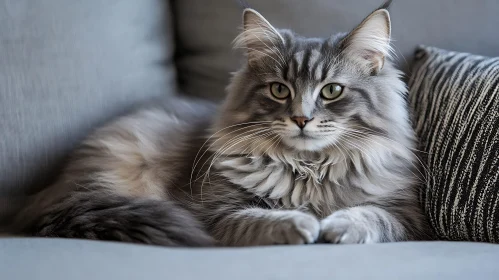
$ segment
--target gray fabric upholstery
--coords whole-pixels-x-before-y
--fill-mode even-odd
[[[499,56],[499,42],[497,35],[499,1],[493,0],[470,1],[466,0],[396,0],[392,6],[393,37],[396,51],[402,64],[411,59],[415,45],[424,44],[459,51],[465,51],[484,55]],[[236,0],[182,0],[174,2],[174,9],[177,16],[178,40],[177,44],[181,47],[178,63],[181,85],[185,92],[195,95],[213,98],[223,97],[224,91],[230,72],[236,69],[238,61],[237,57],[230,47],[231,42],[237,34],[240,23],[240,9]],[[337,32],[349,31],[370,12],[385,0],[335,0],[247,0],[249,4],[261,12],[271,23],[280,28],[290,28],[303,35],[324,37]]]
[[[172,64],[173,46],[168,0],[87,0],[83,1],[67,0],[0,0],[0,195],[18,195],[32,191],[37,187],[46,184],[55,169],[69,150],[73,148],[91,128],[143,100],[173,91],[175,86],[175,71]]]
[[[173,45],[168,0],[0,0],[0,196],[26,194],[47,183],[64,157],[93,127],[143,101],[175,91],[175,70],[172,63]],[[405,243],[362,246],[314,246],[201,250],[159,248],[112,243],[54,239],[0,239],[0,279],[75,279],[303,279],[484,279],[498,279],[499,245],[461,243]],[[240,12],[235,0],[172,0],[176,17],[178,52],[176,59],[183,90],[190,94],[212,98],[223,97],[230,71],[236,69],[239,56],[229,48],[240,23]],[[497,35],[499,2],[495,0],[470,1],[466,0],[397,0],[393,7],[394,37],[398,52],[409,58],[415,45],[424,44],[487,55],[499,55],[499,42]],[[248,0],[278,27],[288,27],[308,36],[322,36],[350,29],[383,0]],[[6,202],[15,204],[17,200],[0,198],[0,211]]]
[[[287,280],[300,279],[354,280],[359,279],[381,280],[400,279],[410,280],[477,279],[484,280],[497,278],[498,273],[499,245],[464,243],[399,243],[372,245],[342,245],[278,246],[263,248],[196,250],[198,249],[174,249],[128,245],[113,243],[55,239],[0,239],[0,279],[72,280],[125,279],[215,279],[220,280],[231,279],[283,279]]]
[[[66,0],[0,0],[0,136],[0,195],[18,195],[30,192],[48,182],[66,154],[96,125],[146,99],[173,91],[175,87],[175,73],[171,59],[173,48],[168,0],[88,0],[84,1]],[[183,91],[194,95],[215,98],[223,97],[230,71],[237,68],[238,55],[229,48],[240,24],[240,10],[235,0],[173,1],[179,46],[177,59]],[[457,50],[489,55],[499,55],[499,42],[495,35],[499,20],[495,13],[499,8],[499,2],[492,0],[476,2],[464,0],[418,1],[401,0],[394,3],[392,13],[397,50],[408,59],[414,45],[421,43]],[[339,31],[349,30],[372,9],[380,4],[381,0],[313,0],[309,1],[289,0],[249,0],[250,4],[259,10],[279,27],[289,27],[307,36],[323,36]]]

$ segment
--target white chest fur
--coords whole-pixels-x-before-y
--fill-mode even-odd
[[[301,160],[288,156],[275,157],[263,156],[238,156],[220,160],[217,165],[218,171],[231,182],[259,196],[278,201],[286,208],[296,208],[305,206],[312,207],[315,211],[326,215],[337,209],[354,203],[363,199],[362,190],[351,186],[344,186],[347,182],[346,178],[352,163],[340,157],[335,158],[323,156],[319,156],[312,160]]]

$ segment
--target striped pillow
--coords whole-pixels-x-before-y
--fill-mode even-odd
[[[420,47],[416,53],[415,62],[409,84],[410,88],[409,101],[414,114],[414,125],[421,142],[422,158],[428,170],[428,179],[424,184],[422,199],[425,211],[438,238],[448,240],[481,241],[499,243],[499,58],[490,58],[463,53],[452,52],[430,47]]]

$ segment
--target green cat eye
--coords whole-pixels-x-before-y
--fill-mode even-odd
[[[280,99],[285,99],[289,97],[290,95],[290,91],[288,87],[280,83],[272,83],[270,87],[271,91],[271,93],[275,98]]]
[[[321,95],[324,99],[332,101],[333,100],[335,100],[341,96],[343,91],[343,86],[340,85],[335,83],[331,83],[323,87],[321,91]]]

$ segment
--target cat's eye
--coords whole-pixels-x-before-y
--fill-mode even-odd
[[[323,87],[321,91],[321,96],[326,100],[330,101],[338,99],[342,94],[343,92],[343,86],[340,85],[335,83],[331,83]]]
[[[270,87],[271,93],[275,98],[280,99],[285,99],[289,97],[290,95],[290,91],[288,87],[280,83],[272,83]]]

